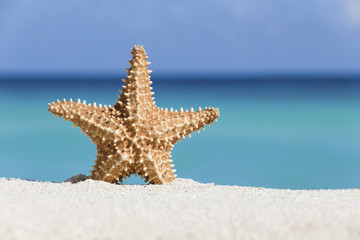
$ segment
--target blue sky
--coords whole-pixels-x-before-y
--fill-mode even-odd
[[[0,0],[0,72],[112,72],[123,71],[131,57],[129,53],[134,44],[144,45],[152,63],[150,68],[159,73],[172,72],[244,73],[253,72],[341,72],[360,73],[360,0],[305,0],[299,1],[277,0],[261,0],[197,1],[190,0],[172,1],[141,0],[137,1],[106,0]]]

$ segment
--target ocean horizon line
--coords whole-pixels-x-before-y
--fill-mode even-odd
[[[199,85],[217,86],[222,87],[218,84],[230,86],[245,86],[256,87],[287,86],[304,88],[311,87],[322,88],[345,87],[360,87],[360,74],[332,74],[328,73],[318,74],[309,73],[293,74],[248,74],[218,74],[199,73],[195,74],[151,74],[151,80],[157,85],[180,85],[184,83],[194,86]],[[73,87],[78,86],[83,86],[85,81],[89,87],[118,84],[122,79],[126,78],[126,74],[103,73],[105,74],[64,74],[66,73],[58,74],[33,73],[31,74],[0,74],[0,87],[23,86],[41,86],[45,87],[54,85],[63,86],[68,86],[70,83]]]
[[[251,79],[261,79],[265,78],[270,79],[274,78],[289,79],[289,78],[296,79],[303,79],[307,78],[320,79],[334,79],[338,78],[355,79],[360,79],[360,72],[328,72],[330,71],[322,72],[314,72],[308,71],[300,72],[292,71],[274,72],[272,71],[268,72],[264,71],[234,72],[224,72],[226,73],[215,71],[216,72],[202,71],[190,71],[185,73],[181,72],[168,72],[154,72],[150,74],[152,78],[158,78],[162,79],[170,77],[174,79],[191,79],[198,78],[203,80],[207,79],[212,80],[223,78],[234,80]],[[97,78],[101,77],[112,78],[117,78],[115,79],[126,77],[126,71],[78,71],[80,72],[72,71],[58,71],[60,72],[52,71],[47,72],[45,71],[4,71],[0,71],[0,81],[8,78],[15,79],[30,79],[39,78],[56,79],[60,78],[65,79],[69,78],[74,79]]]

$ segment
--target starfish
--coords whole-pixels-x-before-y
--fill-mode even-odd
[[[192,109],[184,111],[181,107],[180,111],[169,110],[156,107],[154,99],[149,75],[152,71],[147,69],[149,64],[145,50],[142,46],[135,46],[131,52],[133,58],[129,62],[131,67],[127,71],[127,78],[123,80],[125,84],[117,101],[113,106],[107,106],[86,104],[86,100],[81,103],[80,99],[75,102],[66,100],[49,103],[50,112],[74,123],[74,127],[78,126],[97,146],[97,155],[90,178],[96,180],[101,180],[113,183],[120,182],[132,174],[139,175],[151,184],[161,184],[173,181],[175,176],[170,153],[176,143],[186,136],[190,136],[191,132],[198,131],[216,120],[219,115],[219,109],[205,107],[203,111],[200,107],[197,113]]]

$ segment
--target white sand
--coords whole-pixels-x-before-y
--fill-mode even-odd
[[[154,185],[116,185],[89,180],[75,184],[65,183],[35,182],[0,178],[0,239],[360,239],[360,190],[321,190],[305,191],[283,190],[202,184],[186,179],[177,179],[174,183],[160,186]]]

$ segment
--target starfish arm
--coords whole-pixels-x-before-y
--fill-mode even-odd
[[[125,134],[121,124],[122,119],[117,116],[118,113],[116,111],[113,107],[102,107],[101,105],[97,106],[94,102],[94,106],[88,105],[87,106],[84,100],[81,104],[80,100],[73,102],[70,98],[70,101],[66,101],[65,99],[61,102],[59,101],[49,104],[49,111],[60,118],[63,117],[64,121],[68,120],[74,123],[73,127],[77,126],[88,136],[96,143],[100,142],[104,139],[113,139],[116,134],[119,135]]]
[[[173,181],[177,175],[173,174],[177,171],[173,168],[174,166],[171,159],[170,151],[164,151],[163,146],[156,144],[146,150],[142,150],[138,163],[137,172],[134,174],[138,174],[142,176],[142,178],[145,177],[145,181],[154,184],[161,184]]]
[[[191,109],[192,110],[184,112],[181,108],[180,112],[173,112],[172,109],[169,111],[165,110],[164,112],[162,121],[155,127],[155,132],[158,132],[159,141],[169,141],[172,145],[179,141],[187,135],[190,136],[190,132],[198,131],[204,128],[205,125],[209,125],[215,121],[217,121],[219,114],[219,110],[214,108],[205,108],[205,110],[201,110],[199,107],[199,111],[195,112]]]
[[[116,152],[115,148],[111,142],[107,147],[106,144],[98,144],[97,147],[97,151],[96,160],[94,161],[95,165],[91,167],[94,169],[91,171],[89,171],[91,175],[91,178],[95,180],[104,180],[105,182],[105,178],[108,182],[117,182],[117,177],[112,175],[108,174],[109,168],[108,166],[109,158],[113,158],[112,157]]]
[[[149,74],[153,71],[147,69],[150,62],[146,61],[147,57],[144,48],[141,46],[135,46],[130,53],[134,56],[130,62],[130,68],[126,70],[128,71],[127,78],[123,80],[125,84],[120,92],[119,98],[114,106],[120,113],[121,111],[122,117],[133,122],[137,120],[146,119],[148,113],[152,112],[156,108],[154,100],[153,95],[150,78]]]
[[[95,164],[92,171],[90,171],[92,179],[97,180],[101,180],[114,183],[121,181],[122,183],[122,179],[127,177],[131,174],[133,170],[132,165],[133,162],[130,156],[130,149],[124,149],[119,152],[118,145],[124,142],[122,141],[112,141],[107,144],[99,144],[97,148],[97,154]]]

